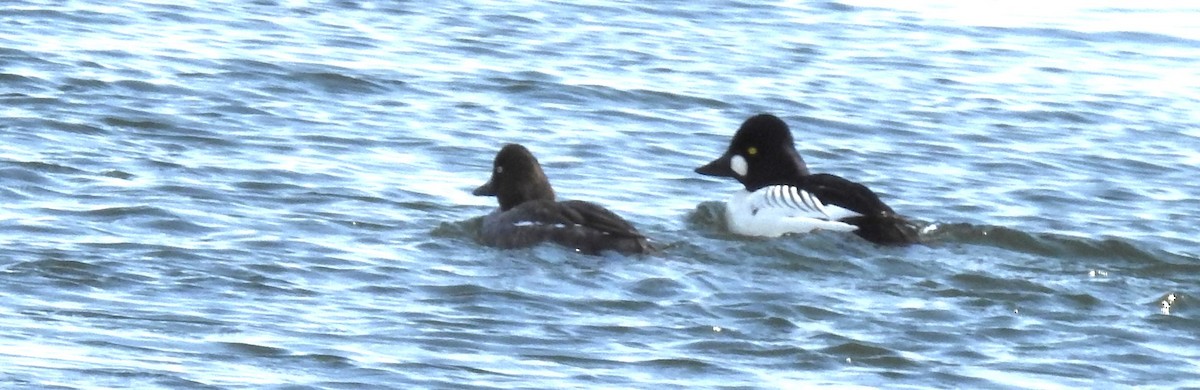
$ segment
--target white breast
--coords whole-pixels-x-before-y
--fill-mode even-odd
[[[860,214],[838,206],[826,205],[809,193],[792,186],[777,185],[765,187],[754,192],[738,191],[726,204],[726,219],[731,232],[743,235],[773,237],[788,233],[805,233],[820,229],[840,231],[854,231],[857,227],[837,220]]]

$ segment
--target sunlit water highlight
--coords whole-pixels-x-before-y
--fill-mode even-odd
[[[998,388],[1197,387],[1200,335],[1193,302],[1200,269],[1195,235],[1200,139],[1200,7],[1172,2],[890,2],[864,1],[763,4],[748,2],[635,4],[618,2],[437,4],[378,2],[8,2],[0,13],[0,196],[0,297],[0,386],[18,388],[784,388],[821,386]],[[890,249],[831,232],[769,240],[730,236],[719,215],[735,184],[691,172],[718,155],[742,119],[769,111],[789,121],[810,168],[866,183],[899,211],[922,222],[928,245]],[[524,143],[539,157],[561,198],[596,201],[625,216],[664,249],[650,257],[584,256],[551,245],[506,252],[479,246],[473,235],[495,200],[469,195],[488,175],[493,154],[506,142]]]

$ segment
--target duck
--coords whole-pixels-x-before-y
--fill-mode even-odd
[[[771,114],[759,114],[746,119],[735,133],[723,155],[707,164],[695,169],[696,173],[710,176],[734,178],[744,186],[726,202],[725,217],[730,233],[746,236],[775,237],[792,233],[806,233],[818,230],[850,232],[870,242],[885,245],[905,245],[920,242],[917,227],[883,202],[877,194],[864,185],[833,174],[811,173],[798,151],[789,126],[780,118]]]
[[[523,144],[505,144],[494,157],[490,179],[472,192],[477,196],[495,196],[500,207],[483,217],[478,239],[483,245],[504,249],[523,248],[550,242],[587,254],[596,255],[609,251],[628,255],[649,253],[652,249],[648,239],[630,223],[615,213],[595,203],[577,200],[558,201],[546,175],[534,155]]]

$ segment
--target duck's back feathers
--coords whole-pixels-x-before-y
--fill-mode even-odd
[[[860,213],[835,205],[826,205],[816,196],[810,192],[792,185],[771,185],[757,190],[747,195],[743,201],[749,205],[753,213],[765,213],[791,217],[799,217],[832,220],[861,215]]]
[[[804,233],[816,230],[853,231],[856,227],[836,220],[830,215],[859,215],[836,206],[827,207],[810,194],[793,186],[778,185],[765,187],[753,192],[739,191],[726,203],[726,219],[731,232],[742,235],[768,237],[774,237],[789,233]]]
[[[867,216],[847,218],[841,221],[859,227],[853,233],[871,242],[883,245],[904,245],[920,243],[919,229],[911,222],[902,216],[894,214],[880,216]]]
[[[871,190],[863,185],[832,174],[812,174],[799,179],[803,182],[802,187],[829,205],[835,205],[855,212],[862,215],[873,215],[885,213],[894,213],[892,209],[881,201],[879,197]]]
[[[606,208],[590,202],[574,200],[560,202],[557,204],[562,215],[575,224],[598,230],[603,234],[628,238],[646,238],[637,231],[630,223]]]
[[[648,253],[651,248],[645,237],[626,221],[610,211],[598,205],[583,201],[569,201],[559,202],[541,200],[526,202],[506,211],[497,211],[485,217],[481,228],[480,237],[483,244],[503,248],[516,248],[532,246],[542,242],[549,241],[589,254],[596,254],[606,250],[612,250],[623,253]]]
[[[891,245],[919,243],[918,229],[908,220],[894,212],[892,208],[883,203],[876,194],[864,185],[830,174],[815,174],[804,177],[805,188],[830,205],[836,205],[862,215],[843,218],[838,220],[859,227],[854,232],[861,237],[874,243]]]

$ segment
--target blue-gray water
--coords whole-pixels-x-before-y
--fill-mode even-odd
[[[0,4],[0,325],[0,388],[789,388],[818,386],[1006,388],[1200,387],[1199,241],[1200,180],[1200,7],[1182,2],[810,2],[761,5],[756,2],[419,2],[49,2],[17,0]],[[811,169],[848,177],[874,188],[895,210],[928,224],[926,246],[879,248],[843,233],[752,240],[726,235],[717,216],[736,183],[693,174],[692,169],[718,156],[742,119],[759,112],[774,112],[789,121]],[[508,141],[526,144],[540,159],[561,197],[596,201],[623,215],[665,249],[650,257],[582,256],[552,245],[504,252],[475,244],[473,230],[495,201],[468,194],[487,179],[493,154]]]

